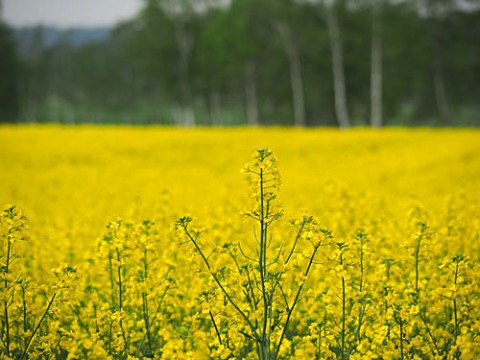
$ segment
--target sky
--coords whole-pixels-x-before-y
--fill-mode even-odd
[[[5,21],[14,26],[23,26],[43,24],[56,26],[64,28],[88,26],[110,26],[124,19],[132,18],[142,6],[142,0],[3,0],[3,7],[2,16]]]

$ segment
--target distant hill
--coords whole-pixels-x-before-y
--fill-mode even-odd
[[[108,27],[91,27],[66,29],[48,26],[34,26],[32,27],[28,27],[14,28],[14,32],[17,42],[17,44],[20,55],[26,55],[27,49],[31,49],[33,44],[43,49],[47,49],[54,45],[60,41],[65,42],[72,46],[77,47],[87,43],[102,41],[108,38],[112,29]]]

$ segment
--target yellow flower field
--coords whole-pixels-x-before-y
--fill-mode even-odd
[[[380,130],[294,129],[275,128],[187,129],[144,127],[121,127],[1,126],[0,131],[0,272],[0,359],[476,359],[480,356],[480,131],[469,129],[384,129]]]

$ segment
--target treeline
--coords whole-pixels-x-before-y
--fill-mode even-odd
[[[2,73],[18,67],[16,85],[19,100],[2,101],[7,104],[17,104],[7,113],[2,111],[1,120],[25,122],[170,124],[197,125],[275,124],[304,126],[401,125],[480,126],[480,10],[474,2],[447,0],[388,1],[384,0],[329,1],[301,0],[232,0],[228,3],[212,0],[149,0],[135,17],[116,26],[105,40],[79,45],[68,40],[68,32],[52,45],[45,47],[42,28],[36,29],[27,47],[23,47],[20,59],[12,58],[10,65],[2,65]]]

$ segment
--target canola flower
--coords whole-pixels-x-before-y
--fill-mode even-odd
[[[257,244],[254,255],[246,255],[239,242],[237,249],[232,249],[232,243],[225,243],[223,247],[231,257],[237,270],[234,275],[231,270],[232,266],[223,265],[219,270],[214,268],[199,244],[199,231],[188,228],[192,220],[189,216],[180,218],[177,223],[200,256],[220,291],[224,301],[236,310],[235,314],[243,320],[238,326],[247,328],[239,331],[246,339],[246,343],[241,342],[240,352],[237,344],[231,344],[227,349],[223,344],[221,335],[214,316],[209,309],[209,313],[218,338],[222,356],[226,355],[229,349],[235,358],[240,358],[251,352],[250,348],[254,348],[259,359],[277,359],[284,350],[283,344],[294,310],[297,305],[307,277],[311,269],[324,236],[306,235],[312,249],[306,251],[306,264],[302,270],[296,274],[300,277],[297,286],[292,286],[290,276],[286,269],[297,248],[298,241],[308,230],[310,234],[331,234],[326,230],[318,230],[312,217],[304,215],[302,220],[293,223],[298,225],[298,232],[288,251],[284,251],[284,243],[272,252],[269,232],[271,225],[281,217],[283,211],[275,206],[276,191],[281,183],[275,157],[270,149],[261,149],[253,153],[253,161],[241,170],[250,176],[255,204],[254,209],[243,213],[254,220],[259,226]],[[224,284],[233,274],[236,283],[241,283],[241,289]],[[217,312],[217,318],[221,315],[227,318],[231,317],[226,308],[224,312]],[[288,293],[293,293],[293,297],[289,298]],[[238,297],[238,289],[243,296]]]
[[[480,289],[478,274],[480,221],[478,196],[479,134],[473,130],[446,130],[324,131],[288,132],[282,129],[192,131],[161,129],[28,127],[2,127],[0,133],[5,156],[0,163],[1,202],[19,204],[3,206],[0,216],[1,297],[0,302],[0,350],[2,359],[466,359],[480,358]],[[253,148],[261,142],[271,143],[276,152],[266,149],[256,151],[239,176],[238,169]],[[433,151],[419,155],[416,151],[429,148]]]

